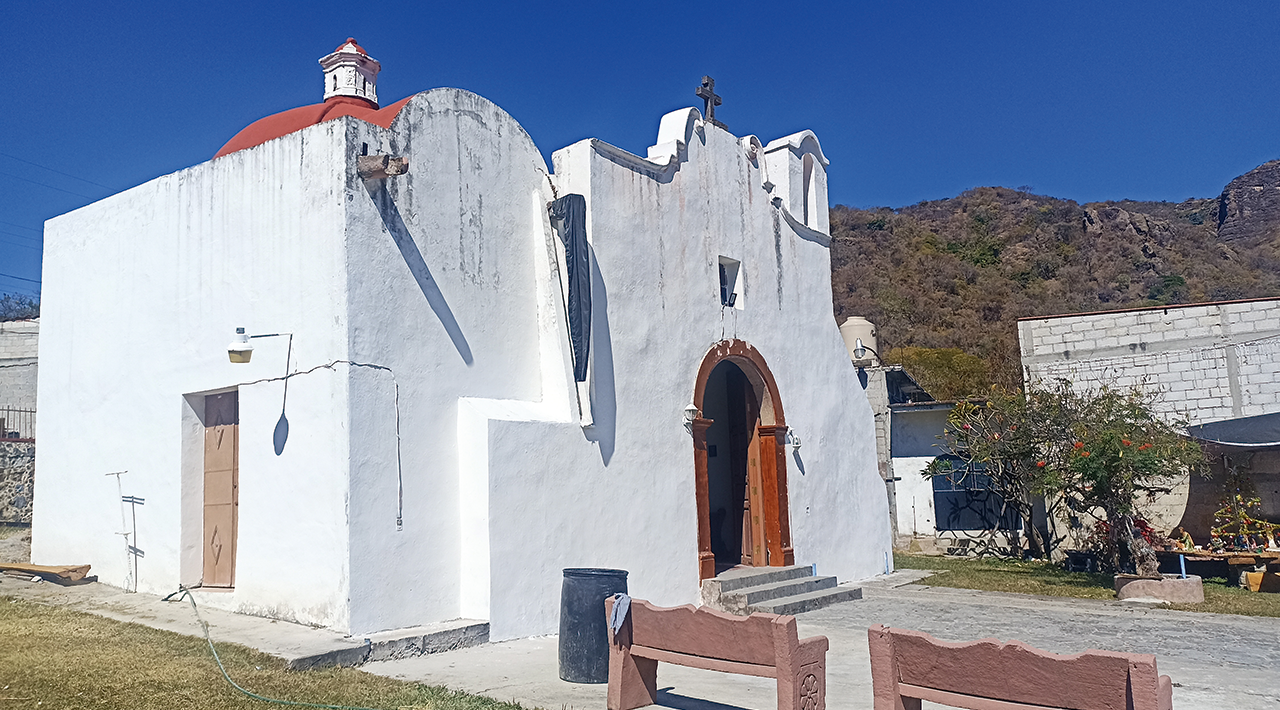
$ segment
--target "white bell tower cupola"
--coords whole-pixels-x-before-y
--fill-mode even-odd
[[[349,38],[332,53],[318,60],[323,70],[325,83],[324,100],[341,96],[360,98],[368,101],[377,107],[376,79],[381,67],[378,61],[368,56],[353,38]]]

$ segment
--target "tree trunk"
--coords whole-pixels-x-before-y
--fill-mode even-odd
[[[1159,563],[1154,550],[1144,537],[1134,529],[1132,516],[1124,516],[1124,528],[1128,535],[1127,545],[1130,557],[1134,564],[1136,574],[1146,577],[1159,577]]]

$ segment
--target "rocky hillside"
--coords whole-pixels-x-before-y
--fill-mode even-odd
[[[904,207],[863,210],[840,206],[832,209],[832,279],[837,319],[862,314],[878,324],[881,349],[888,359],[910,360],[921,352],[910,348],[955,349],[984,360],[988,375],[983,383],[1020,384],[1016,321],[1020,317],[1280,295],[1280,162],[1274,160],[1232,181],[1218,198],[1194,199],[1179,203],[1121,201],[1083,204],[1002,187],[974,188],[957,197]],[[972,380],[952,388],[944,382],[947,372],[917,374],[941,389],[972,388]]]

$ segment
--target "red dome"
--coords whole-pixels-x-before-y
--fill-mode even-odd
[[[342,116],[351,116],[387,129],[401,109],[413,97],[408,97],[385,108],[381,108],[367,100],[354,97],[336,96],[322,103],[290,109],[261,119],[249,125],[234,136],[216,153],[215,158],[256,146],[310,126]]]

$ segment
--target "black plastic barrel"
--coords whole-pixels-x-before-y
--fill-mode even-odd
[[[614,569],[580,568],[563,569],[559,639],[559,677],[563,680],[576,683],[606,683],[608,679],[608,646],[607,623],[605,616],[605,600],[614,594],[627,592],[627,571]]]

